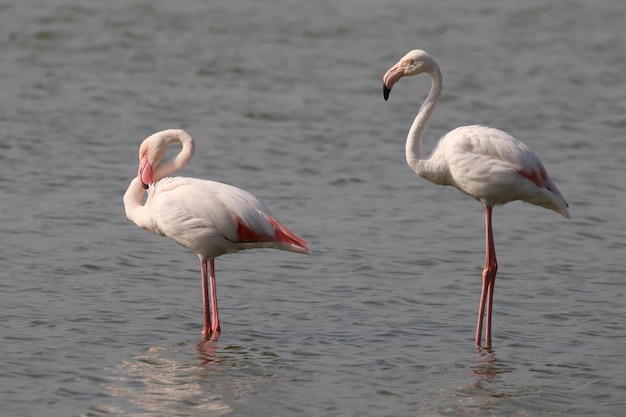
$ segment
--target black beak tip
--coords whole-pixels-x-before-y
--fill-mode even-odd
[[[383,85],[383,94],[385,101],[387,101],[391,90],[392,89],[388,88],[384,83]]]
[[[149,185],[142,182],[142,184],[143,188],[147,190],[149,187]]]

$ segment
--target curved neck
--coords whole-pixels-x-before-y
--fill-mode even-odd
[[[435,63],[428,72],[432,81],[431,88],[427,97],[421,106],[419,111],[415,118],[407,136],[406,147],[406,159],[408,164],[418,175],[423,168],[421,162],[423,161],[422,152],[422,144],[425,131],[430,118],[441,94],[442,88],[442,78],[441,71]]]
[[[194,145],[193,140],[185,131],[171,129],[156,133],[145,139],[139,149],[140,163],[138,175],[131,182],[123,198],[126,213],[127,217],[140,227],[151,230],[155,230],[151,218],[151,214],[142,201],[147,190],[143,188],[147,184],[153,184],[168,175],[186,165],[193,156],[194,152]],[[162,161],[168,146],[174,142],[179,142],[183,145],[181,151],[171,160]],[[150,197],[146,203],[148,204]]]
[[[149,217],[145,211],[142,202],[143,197],[146,191],[143,187],[141,182],[137,176],[131,182],[123,197],[123,201],[127,218],[140,227],[145,228],[149,228]]]
[[[162,133],[163,142],[160,144],[159,149],[160,158],[155,161],[155,164],[153,181],[156,182],[185,166],[194,155],[194,142],[190,135],[181,130],[168,130],[160,133]],[[181,142],[182,148],[178,154],[172,159],[164,161],[160,160],[163,156],[168,146],[174,142]]]

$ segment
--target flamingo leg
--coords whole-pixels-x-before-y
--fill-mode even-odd
[[[210,282],[211,304],[211,332],[215,335],[220,334],[220,327],[218,311],[217,296],[215,274],[214,259],[209,259],[210,269]]]
[[[483,280],[476,331],[476,337],[475,342],[477,346],[481,346],[482,326],[486,309],[487,320],[485,335],[486,346],[491,346],[491,324],[493,297],[494,288],[496,275],[498,266],[496,257],[492,226],[492,206],[484,206],[485,221],[486,227],[486,250],[485,265],[482,276]]]
[[[203,302],[204,324],[202,334],[206,336],[211,333],[211,321],[209,303],[209,293],[207,264],[208,260],[202,258],[200,259],[201,267],[202,288]]]

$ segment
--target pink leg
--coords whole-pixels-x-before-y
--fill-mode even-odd
[[[486,229],[486,251],[485,266],[483,272],[483,281],[480,302],[476,332],[476,337],[475,342],[477,346],[481,346],[482,328],[483,319],[486,308],[487,317],[487,321],[485,339],[487,347],[491,345],[491,321],[493,296],[497,267],[497,262],[492,227],[492,207],[486,205],[484,209]]]
[[[214,335],[220,334],[220,327],[218,311],[217,297],[215,276],[214,259],[209,259],[210,267],[210,286],[212,310],[211,323],[211,330]]]
[[[477,347],[481,345],[482,331],[482,326],[483,322],[484,312],[488,290],[488,283],[485,276],[485,271],[483,271],[483,279],[481,295],[479,307],[478,318],[476,329],[475,343]]]
[[[203,335],[209,335],[211,332],[211,323],[209,303],[209,288],[208,283],[207,264],[208,260],[202,258],[200,259],[201,267],[202,288],[203,302],[204,324],[202,332]]]

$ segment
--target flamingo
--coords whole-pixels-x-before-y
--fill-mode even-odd
[[[416,116],[409,131],[406,142],[406,161],[416,174],[437,185],[452,186],[483,204],[486,229],[486,254],[475,339],[476,346],[480,347],[484,316],[486,310],[486,323],[485,338],[487,346],[491,346],[491,323],[494,286],[498,266],[495,251],[492,226],[492,210],[494,206],[518,200],[553,210],[569,219],[568,205],[537,156],[527,145],[501,130],[481,125],[461,126],[447,133],[439,140],[431,154],[426,159],[422,155],[422,144],[426,127],[442,91],[442,76],[439,65],[431,55],[422,50],[413,50],[408,53],[387,71],[383,78],[383,94],[386,101],[393,86],[403,77],[427,73],[432,81],[429,93]]]
[[[186,131],[170,129],[154,133],[143,141],[139,149],[139,164],[138,175],[131,182],[123,198],[126,216],[138,226],[173,240],[200,256],[204,319],[203,335],[216,337],[220,332],[215,277],[214,259],[221,255],[254,248],[271,248],[301,253],[309,253],[308,242],[296,235],[272,216],[265,206],[255,197],[248,192],[230,185],[207,180],[183,177],[166,177],[170,174],[185,166],[194,155],[194,141]],[[163,161],[167,146],[177,141],[183,146],[175,158]],[[146,202],[142,204],[145,191],[149,192]],[[209,290],[211,302],[209,307]],[[211,271],[208,277],[207,268]]]

